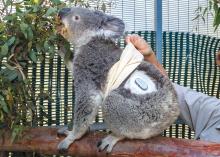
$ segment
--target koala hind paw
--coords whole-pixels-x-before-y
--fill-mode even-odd
[[[72,138],[67,137],[59,143],[57,147],[60,154],[61,153],[66,153],[67,152],[69,147],[74,141]]]
[[[99,142],[98,142],[97,146],[99,150],[99,152],[104,151],[102,150],[106,149],[106,152],[109,153],[111,152],[114,146],[118,141],[122,139],[121,137],[117,137],[112,135],[108,135],[107,137],[103,139]]]

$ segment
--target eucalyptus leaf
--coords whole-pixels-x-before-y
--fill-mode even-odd
[[[14,36],[10,38],[7,42],[8,46],[10,46],[14,43],[16,38]]]
[[[0,105],[4,112],[7,113],[9,112],[9,110],[5,101],[4,97],[1,95],[0,96]]]
[[[2,22],[0,22],[0,32],[5,30],[5,24]]]
[[[0,72],[0,74],[4,76],[6,78],[8,79],[6,80],[12,81],[16,79],[18,75],[16,70],[10,70],[9,68],[4,68],[6,69],[2,69]]]
[[[60,4],[62,2],[59,0],[51,0],[52,3],[56,5]]]
[[[40,52],[41,52],[42,48],[42,47],[39,42],[38,44],[37,42],[36,47],[37,51]]]
[[[33,8],[32,6],[33,12],[37,12],[39,9],[38,5],[34,5]]]
[[[18,77],[18,73],[14,70],[10,70],[10,72],[7,76],[8,80],[12,81],[16,79]]]
[[[32,47],[32,41],[28,42],[28,51],[30,51]]]
[[[28,39],[31,40],[33,39],[33,32],[31,28],[29,27],[28,26],[27,33]]]
[[[6,6],[8,6],[13,2],[11,0],[6,0]]]
[[[7,63],[3,63],[3,65],[7,67],[7,68],[11,70],[15,70],[15,68]]]
[[[26,39],[28,37],[27,30],[28,29],[28,25],[22,22],[20,25],[20,28]]]
[[[45,41],[44,44],[44,50],[47,51],[49,50],[49,46],[50,46],[48,43],[48,41]]]
[[[50,7],[47,11],[45,15],[46,17],[52,15],[52,14],[56,14],[57,13],[57,9],[52,7]]]
[[[9,110],[7,105],[5,101],[6,100],[0,100],[0,104],[2,108],[5,113],[9,113]]]
[[[10,14],[12,15],[8,15],[3,18],[3,20],[10,21],[14,20],[16,17],[14,14]]]
[[[5,56],[8,54],[8,50],[9,50],[7,43],[6,43],[1,47],[1,51],[0,56],[4,57]]]
[[[35,63],[37,62],[37,52],[36,52],[32,50],[31,52],[30,50],[29,56],[31,60]]]

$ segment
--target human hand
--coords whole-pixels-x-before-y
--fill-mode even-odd
[[[125,40],[127,44],[131,42],[139,52],[140,52],[144,55],[144,59],[149,62],[153,64],[157,64],[158,62],[156,57],[149,44],[142,38],[138,35],[134,34],[130,35],[128,35],[125,39]]]
[[[128,35],[125,39],[126,43],[129,44],[127,43],[132,43],[138,51],[140,51],[144,56],[144,60],[148,61],[149,62],[155,66],[164,76],[167,76],[167,74],[164,68],[163,67],[158,61],[155,54],[152,50],[149,44],[142,38],[138,35],[134,34],[130,35]]]
[[[150,45],[142,38],[138,35],[134,34],[130,35],[128,35],[125,39],[126,43],[129,44],[127,43],[132,43],[138,51],[139,51],[145,56],[152,54],[153,52]]]

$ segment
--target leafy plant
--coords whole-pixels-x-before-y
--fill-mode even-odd
[[[215,31],[219,28],[220,22],[220,0],[211,0],[207,1],[209,2],[207,7],[201,7],[201,6],[197,8],[198,9],[194,12],[196,12],[196,16],[193,20],[199,19],[199,18],[203,20],[203,22],[205,22],[207,14],[211,14],[213,17],[214,18],[213,23],[214,31]]]
[[[111,4],[109,1],[97,0],[87,1],[89,0],[73,0],[69,1],[51,0],[2,0],[3,8],[0,8],[1,17],[0,18],[0,128],[9,128],[12,132],[13,138],[14,140],[24,128],[30,126],[37,125],[38,122],[37,111],[38,104],[36,104],[37,99],[49,99],[49,93],[39,90],[40,94],[35,96],[35,89],[32,89],[31,81],[28,78],[27,71],[28,67],[33,66],[38,63],[44,61],[46,55],[52,60],[57,50],[61,45],[66,48],[65,53],[71,53],[69,43],[60,36],[56,34],[56,24],[57,20],[56,15],[59,10],[67,5],[78,5],[84,7],[91,7],[91,2],[96,9],[101,9],[106,10],[106,6]],[[40,106],[43,110],[44,107]]]

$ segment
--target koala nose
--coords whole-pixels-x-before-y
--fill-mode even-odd
[[[64,8],[60,10],[58,14],[59,17],[62,18],[69,12],[70,12],[71,8]]]

